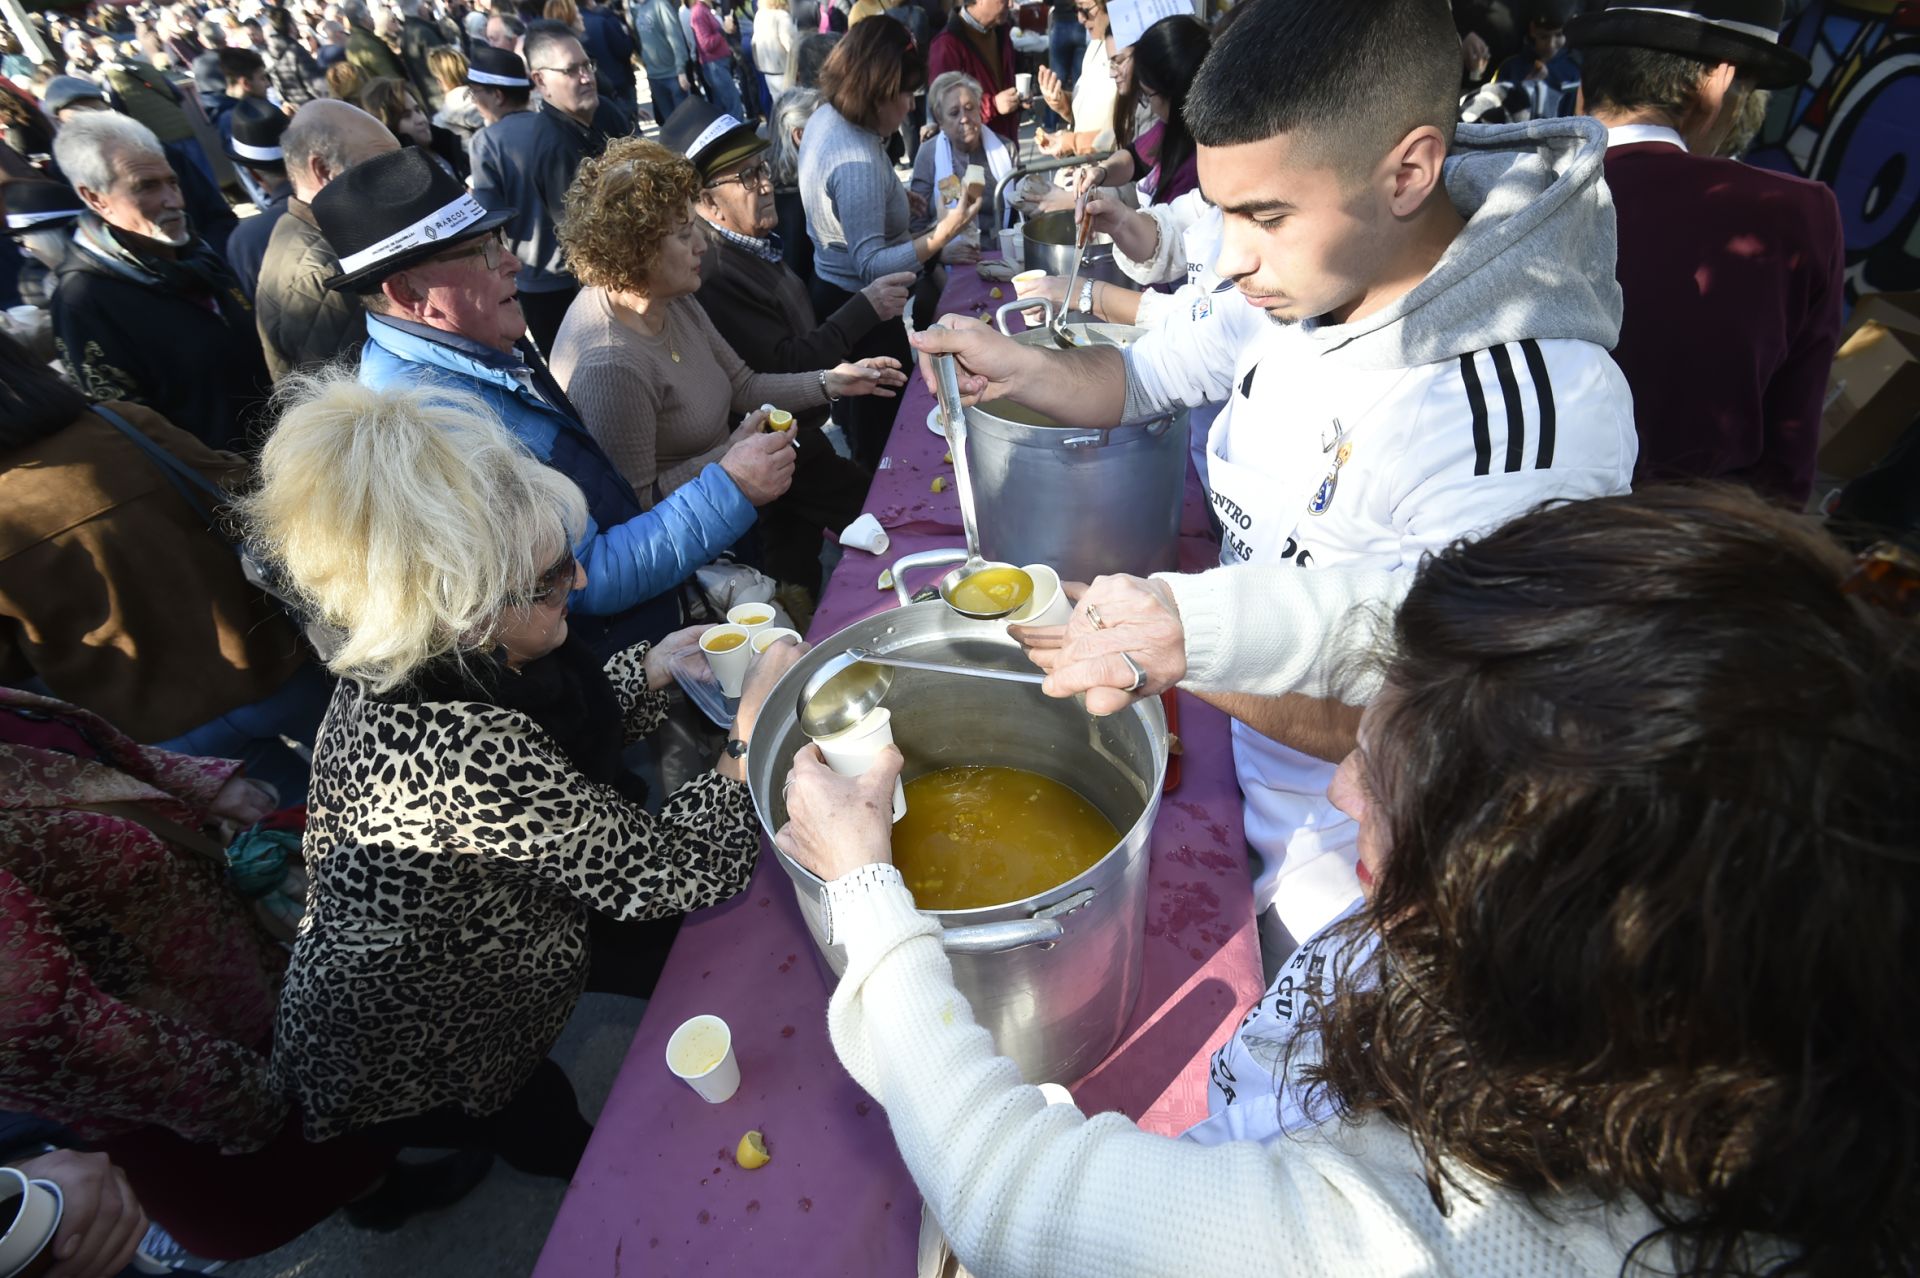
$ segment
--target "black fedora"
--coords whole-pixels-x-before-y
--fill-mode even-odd
[[[467,80],[469,84],[498,88],[514,88],[531,90],[531,82],[523,59],[511,51],[498,49],[478,43],[470,53]]]
[[[705,99],[689,95],[661,127],[658,139],[661,145],[682,155],[699,171],[703,180],[748,157],[769,150],[770,143],[739,119],[720,110]]]
[[[86,207],[70,186],[63,182],[30,179],[10,182],[4,188],[5,225],[7,233],[12,236],[43,229],[60,229],[70,225],[86,211]]]
[[[1613,0],[1604,11],[1574,18],[1566,25],[1567,40],[1576,47],[1627,46],[1680,54],[1713,64],[1728,63],[1752,77],[1761,89],[1782,89],[1803,83],[1812,74],[1808,59],[1779,44],[1779,30],[1784,20],[1784,0]]]
[[[415,146],[368,159],[343,171],[316,195],[310,207],[325,238],[338,254],[343,272],[327,282],[331,290],[369,292],[388,276],[502,225],[513,216],[513,208],[488,210],[475,200],[464,185],[426,152]]]
[[[287,114],[263,100],[247,98],[234,107],[231,116],[231,135],[223,149],[237,165],[284,174],[285,162],[280,138],[290,123]]]

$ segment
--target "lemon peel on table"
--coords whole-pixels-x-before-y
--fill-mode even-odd
[[[947,484],[945,476],[940,476],[933,479],[930,486],[931,492],[938,494],[946,490]]]
[[[894,577],[892,572],[889,568],[888,570],[883,570],[879,576],[877,589],[884,590],[892,589],[894,585]]]
[[[749,1130],[741,1138],[736,1149],[736,1161],[742,1169],[751,1170],[760,1168],[770,1162],[770,1156],[766,1147],[763,1134],[758,1130]]]

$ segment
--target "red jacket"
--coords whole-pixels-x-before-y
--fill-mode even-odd
[[[983,87],[982,116],[985,125],[1009,141],[1018,139],[1019,113],[1001,114],[995,109],[994,98],[997,93],[1015,85],[1015,59],[1010,33],[1005,26],[994,28],[993,33],[999,52],[998,66],[990,66],[980,55],[975,45],[961,32],[966,20],[957,8],[947,26],[932,42],[928,54],[929,83],[947,71],[960,71],[974,78]]]
[[[1661,142],[1642,142],[1611,147],[1604,171],[1617,208],[1618,280],[1624,292],[1624,324],[1614,355],[1633,391],[1640,450],[1634,482],[1717,477],[1744,482],[1771,496],[1802,504],[1810,492],[1826,385],[1842,322],[1844,250],[1840,214],[1832,190],[1821,184],[1719,158],[1696,156]]]

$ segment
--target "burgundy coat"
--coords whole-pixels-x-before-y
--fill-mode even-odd
[[[1825,389],[1842,322],[1844,254],[1841,220],[1833,191],[1821,184],[1723,159],[1693,155],[1665,143],[1645,142],[1610,147],[1604,165],[1618,215],[1618,280],[1624,292],[1624,322],[1614,356],[1632,387],[1640,447],[1635,483],[1715,477],[1745,482],[1769,496],[1802,505],[1810,492]]]
[[[947,71],[961,71],[973,77],[983,87],[982,117],[984,125],[1011,142],[1018,138],[1019,114],[999,114],[992,101],[996,94],[1015,84],[1015,61],[1010,32],[1004,26],[993,29],[993,35],[999,51],[999,66],[988,66],[975,45],[961,33],[965,21],[957,9],[943,31],[932,40],[928,53],[928,84]]]

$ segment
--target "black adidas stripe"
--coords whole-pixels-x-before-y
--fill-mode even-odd
[[[1506,446],[1505,471],[1512,474],[1521,470],[1523,463],[1524,439],[1524,414],[1520,398],[1518,385],[1511,358],[1505,346],[1494,346],[1489,352],[1496,368],[1506,411]]]
[[[1474,353],[1463,353],[1458,357],[1472,413],[1472,424],[1475,446],[1475,476],[1490,474],[1491,444],[1486,401],[1476,367]]]
[[[1551,467],[1554,453],[1556,414],[1551,382],[1543,355],[1534,339],[1521,340],[1520,345],[1534,384],[1540,410],[1539,443],[1535,469],[1546,469]]]

